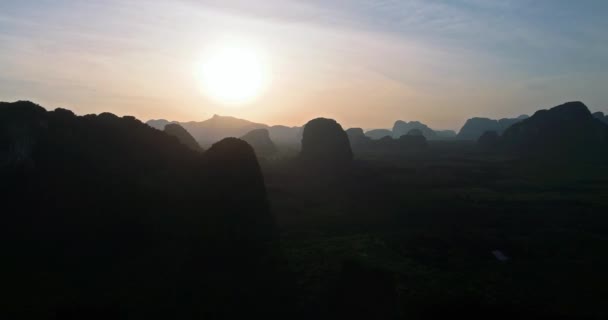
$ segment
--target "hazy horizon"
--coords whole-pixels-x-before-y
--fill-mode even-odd
[[[341,0],[328,3],[321,1],[273,0],[255,3],[241,0],[167,1],[116,1],[93,2],[71,1],[7,1],[0,3],[0,69],[0,101],[31,100],[47,108],[66,107],[80,114],[110,112],[120,115],[132,115],[144,121],[159,118],[178,121],[203,121],[217,114],[273,125],[300,126],[315,117],[334,117],[345,127],[390,128],[396,120],[420,121],[436,129],[459,129],[470,117],[514,117],[575,100],[583,101],[592,111],[608,111],[608,92],[603,88],[608,79],[608,3],[604,1],[496,1],[474,0],[446,1],[397,1]],[[209,47],[232,38],[253,45],[268,58],[270,81],[263,93],[254,100],[235,108],[209,99],[202,91],[196,72]]]

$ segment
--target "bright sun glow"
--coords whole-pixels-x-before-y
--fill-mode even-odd
[[[240,105],[250,102],[259,96],[267,86],[270,79],[270,72],[267,63],[261,53],[257,51],[252,47],[225,44],[209,52],[206,56],[199,70],[203,89],[206,94],[213,99],[221,103],[229,105]]]

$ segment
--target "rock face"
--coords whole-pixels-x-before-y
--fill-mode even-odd
[[[570,157],[592,153],[605,148],[608,140],[608,126],[594,118],[585,105],[580,102],[570,102],[550,109],[538,111],[530,118],[514,125],[507,129],[503,135],[503,141],[508,148],[527,154],[563,155]]]
[[[608,115],[606,115],[602,112],[597,112],[593,114],[594,117],[599,120],[603,122],[604,123],[608,124]]]
[[[203,150],[198,143],[183,127],[176,123],[169,123],[164,128],[164,132],[170,135],[175,137],[183,144],[191,149],[195,151],[203,151]]]
[[[403,121],[398,121],[394,123],[392,134],[393,132],[393,137],[397,139],[414,129],[418,129],[426,139],[434,139],[436,136],[436,132],[423,123],[416,121],[407,122]]]
[[[387,129],[373,129],[375,130],[370,130],[366,132],[365,133],[366,136],[374,140],[377,140],[382,139],[382,138],[387,136],[392,137],[393,135],[392,131]]]
[[[307,123],[304,128],[300,157],[306,163],[316,167],[337,168],[350,165],[353,159],[353,155],[348,136],[339,123],[332,119],[318,118]]]
[[[155,318],[160,314],[178,314],[185,318],[196,318],[199,314],[214,315],[210,318],[241,318],[253,311],[263,318],[276,309],[275,299],[279,299],[271,258],[276,232],[267,199],[262,173],[252,148],[245,142],[234,138],[221,141],[206,152],[194,152],[174,138],[131,117],[120,117],[107,113],[98,115],[76,116],[70,111],[61,109],[49,112],[31,102],[0,103],[0,202],[6,214],[0,227],[0,235],[12,245],[3,253],[6,260],[3,266],[11,271],[11,280],[4,283],[4,289],[17,294],[5,298],[8,313],[23,318],[35,318],[57,313],[57,318],[90,318],[99,311],[110,312],[109,318]],[[70,299],[57,299],[58,294]],[[190,298],[175,300],[176,296]]]
[[[265,157],[272,156],[277,152],[277,148],[270,138],[268,129],[255,129],[240,138],[252,146],[258,156]]]
[[[512,119],[507,118],[503,119],[497,120],[486,118],[473,118],[468,120],[458,134],[458,139],[469,140],[478,140],[483,133],[487,131],[496,131],[499,135],[503,133],[508,127],[525,119],[529,117],[525,115],[520,116],[520,117]]]
[[[495,149],[499,147],[500,139],[500,137],[496,131],[487,131],[482,134],[482,136],[478,139],[477,143],[479,147],[485,150],[490,150]]]

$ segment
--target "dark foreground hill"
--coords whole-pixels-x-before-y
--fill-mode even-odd
[[[339,123],[332,119],[318,118],[310,121],[305,125],[303,134],[302,145],[302,149],[300,155],[300,159],[308,166],[333,170],[341,169],[349,166],[353,159],[353,155],[348,136]]]
[[[276,289],[278,272],[275,251],[275,226],[269,210],[263,178],[253,150],[246,142],[232,138],[216,143],[206,153],[195,152],[165,133],[154,129],[131,117],[120,117],[107,113],[79,117],[67,110],[59,109],[49,112],[30,102],[0,103],[0,201],[3,209],[0,233],[4,244],[2,268],[4,297],[0,305],[3,311],[14,317],[69,319],[232,318],[243,316],[266,316],[278,313],[284,304]]]
[[[578,102],[570,102],[550,109],[538,111],[531,117],[508,128],[503,135],[503,142],[507,148],[520,153],[544,156],[553,156],[558,155],[568,159],[604,154],[608,151],[608,126],[592,115],[585,104]]]

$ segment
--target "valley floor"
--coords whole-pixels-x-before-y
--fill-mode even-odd
[[[297,287],[297,300],[300,313],[310,316],[325,315],[338,298],[346,261],[355,261],[369,269],[380,270],[393,277],[395,292],[395,314],[409,319],[464,315],[474,318],[528,317],[605,318],[604,298],[608,296],[608,256],[608,216],[608,167],[597,164],[552,167],[544,163],[518,160],[480,152],[470,144],[434,143],[427,152],[415,154],[358,154],[354,168],[342,176],[316,175],[298,170],[291,161],[262,162],[273,211],[280,225],[282,245]],[[357,295],[374,295],[363,281],[351,288],[355,304]],[[507,257],[508,261],[499,261],[492,252],[498,250]],[[369,308],[374,309],[373,299],[366,299]],[[364,306],[350,306],[356,310]]]

